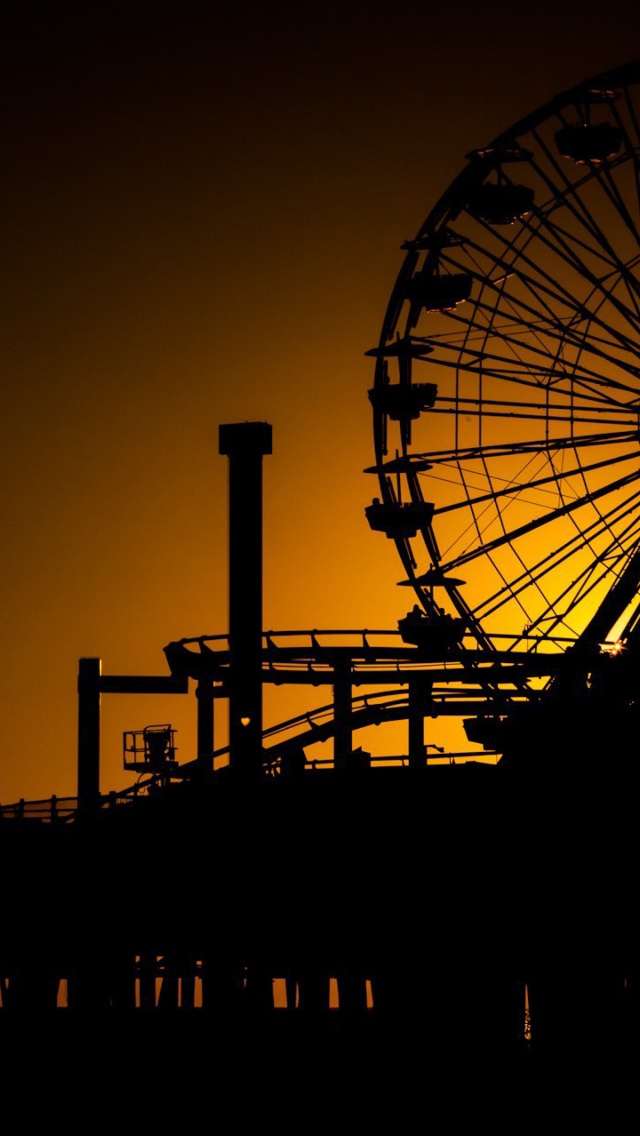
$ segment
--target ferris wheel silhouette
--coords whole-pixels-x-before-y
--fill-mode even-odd
[[[521,655],[535,650],[613,652],[632,645],[639,633],[637,591],[640,578],[640,358],[640,178],[640,63],[631,63],[566,90],[474,152],[405,248],[406,256],[390,296],[378,345],[367,353],[375,358],[372,404],[375,464],[368,469],[378,477],[380,492],[366,511],[371,527],[395,541],[406,578],[399,582],[414,589],[417,603],[406,628],[423,639],[436,635],[490,654],[504,650]]]

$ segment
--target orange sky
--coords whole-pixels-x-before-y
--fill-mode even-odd
[[[76,676],[80,656],[100,656],[104,673],[165,674],[163,646],[174,639],[227,631],[227,459],[217,454],[219,424],[260,419],[272,423],[274,455],[265,459],[265,628],[394,627],[409,603],[394,545],[369,529],[363,512],[377,488],[362,469],[373,462],[369,389],[374,362],[363,354],[377,343],[386,302],[404,257],[400,249],[465,162],[463,157],[557,92],[638,55],[640,19],[635,6],[613,25],[586,15],[583,5],[538,4],[536,11],[504,5],[309,3],[295,15],[295,5],[147,4],[9,4],[3,61],[4,117],[0,170],[4,220],[2,290],[2,647],[3,734],[0,803],[76,793]],[[194,699],[104,698],[102,789],[119,789],[132,782],[122,768],[121,731],[171,719],[178,728],[179,758],[192,757]]]

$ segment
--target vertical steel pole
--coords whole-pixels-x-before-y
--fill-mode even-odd
[[[259,779],[262,769],[262,531],[262,457],[272,453],[272,427],[261,421],[219,426],[219,451],[229,457],[229,635],[231,656],[230,673],[229,728],[230,765],[237,776],[252,780]]]
[[[334,660],[334,680],[333,684],[335,729],[334,740],[334,768],[339,769],[348,769],[353,748],[352,727],[352,686],[351,661],[349,657]]]
[[[100,658],[80,658],[79,663],[78,686],[78,753],[77,786],[78,809],[85,808],[98,802],[100,793],[100,704],[101,662]]]
[[[429,690],[425,685],[424,679],[420,675],[409,678],[408,691],[409,714],[408,719],[408,745],[409,767],[423,767],[426,763],[426,748],[424,740],[424,727],[426,696],[425,698],[425,689]]]
[[[197,709],[197,757],[198,765],[203,773],[211,773],[213,766],[214,734],[214,706],[213,683],[210,679],[202,678],[197,681],[196,689]]]

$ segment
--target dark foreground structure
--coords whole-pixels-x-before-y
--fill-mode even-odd
[[[638,729],[632,652],[616,657],[529,656],[523,665],[553,676],[544,699],[517,701],[524,668],[514,680],[513,662],[491,659],[489,671],[473,651],[443,640],[440,629],[416,633],[263,633],[261,595],[261,462],[271,449],[271,428],[263,422],[221,427],[220,447],[230,464],[230,635],[169,644],[167,676],[105,676],[95,658],[80,663],[78,799],[4,806],[0,818],[3,891],[0,937],[0,1037],[9,1049],[25,1025],[57,1051],[62,1043],[84,1053],[98,1035],[137,1062],[224,1052],[238,1054],[239,1068],[312,1061],[320,1055],[350,1068],[356,1053],[386,1065],[400,1054],[431,1069],[434,1061],[528,1062],[545,1059],[635,1059],[637,1023],[637,831],[631,741]],[[192,761],[178,765],[169,724],[125,736],[125,763],[139,775],[132,790],[116,795],[99,791],[100,699],[111,691],[196,693],[199,750]],[[262,689],[266,682],[326,683],[332,690],[331,714],[301,719],[286,732],[262,729]],[[465,716],[469,737],[479,736],[496,759],[428,761],[424,719],[453,712]],[[408,753],[379,761],[353,743],[357,726],[406,719]],[[229,701],[229,745],[219,752],[213,748],[214,707]],[[333,739],[333,759],[314,762],[309,755],[315,743]],[[360,696],[359,688],[382,688],[385,696]]]

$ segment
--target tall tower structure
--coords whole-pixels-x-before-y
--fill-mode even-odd
[[[229,636],[231,656],[229,709],[230,766],[235,776],[250,781],[260,778],[262,766],[262,691],[263,573],[262,503],[263,497],[262,476],[263,456],[272,453],[272,426],[264,422],[245,422],[219,426],[219,452],[229,457]]]

